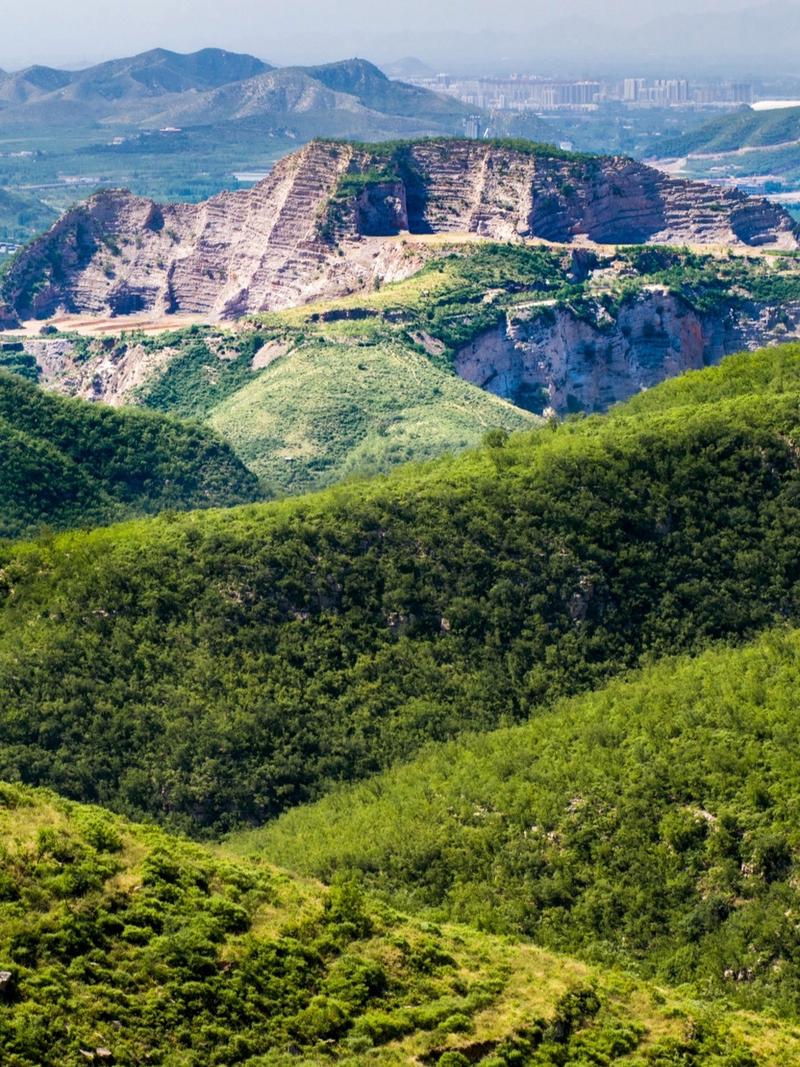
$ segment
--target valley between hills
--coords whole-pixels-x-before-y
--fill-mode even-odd
[[[376,145],[316,139],[285,158],[256,186],[186,205],[106,189],[68,211],[16,255],[0,276],[0,1062],[9,1067],[388,1064],[440,1067],[754,1067],[800,1063],[800,866],[797,697],[800,656],[800,233],[788,213],[767,201],[668,176],[628,159],[584,155],[529,142],[435,136]],[[201,104],[222,108],[227,93],[210,85]],[[90,89],[76,76],[64,100]]]

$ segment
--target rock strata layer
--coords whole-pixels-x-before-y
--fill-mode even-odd
[[[280,162],[266,179],[250,190],[221,194],[204,203],[161,205],[123,191],[105,191],[68,213],[16,260],[3,283],[3,295],[11,310],[22,318],[46,318],[58,312],[99,314],[190,313],[222,320],[336,296],[370,286],[386,268],[380,252],[365,257],[362,241],[403,233],[471,233],[499,240],[538,238],[567,243],[583,238],[602,243],[676,243],[798,247],[797,230],[788,213],[766,201],[695,182],[677,181],[630,159],[549,154],[540,148],[519,149],[492,142],[442,140],[411,143],[386,153],[342,143],[313,142]]]

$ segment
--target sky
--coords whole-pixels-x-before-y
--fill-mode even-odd
[[[0,69],[13,70],[32,64],[80,66],[161,46],[185,53],[207,45],[248,52],[278,65],[321,62],[357,55],[386,63],[411,54],[441,70],[473,67],[534,69],[571,64],[573,73],[597,71],[628,62],[681,64],[779,65],[800,46],[800,5],[797,0],[647,0],[403,0],[379,4],[371,0],[57,0],[1,0]]]

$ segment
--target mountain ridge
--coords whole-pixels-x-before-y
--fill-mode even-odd
[[[76,98],[86,103],[95,95],[111,101],[128,92],[157,95],[188,89],[210,88],[233,81],[240,81],[272,69],[270,65],[252,56],[209,47],[194,53],[184,54],[158,48],[134,56],[112,60],[75,71],[34,65],[15,72],[0,72],[0,100],[24,102],[37,93],[44,97],[63,89],[72,89]]]
[[[325,115],[325,111],[365,109],[365,116],[414,119],[428,132],[457,132],[470,109],[452,98],[388,78],[369,61],[356,58],[315,66],[275,67],[252,56],[215,49],[185,54],[156,49],[136,56],[110,61],[76,72],[38,66],[0,75],[0,115],[6,125],[26,127],[51,126],[67,122],[121,127],[200,126],[258,116],[278,127],[291,121],[291,116]],[[326,127],[319,124],[309,135],[324,134]]]
[[[151,519],[31,544],[0,545],[0,777],[36,784],[200,834],[253,825],[411,756],[428,742],[526,719],[533,709],[597,686],[654,655],[701,650],[716,641],[746,639],[781,620],[794,624],[800,603],[798,554],[798,348],[767,350],[756,363],[767,384],[757,392],[746,380],[727,396],[725,370],[701,372],[706,402],[657,410],[658,389],[645,395],[656,410],[626,411],[520,434],[490,433],[479,451],[397,469],[392,475],[269,504]]]
[[[665,138],[659,150],[663,156],[680,156],[690,154],[734,153],[744,148],[762,148],[779,147],[792,143],[800,143],[800,107],[777,108],[773,110],[757,111],[746,107],[731,114],[716,116],[690,132],[677,138]]]

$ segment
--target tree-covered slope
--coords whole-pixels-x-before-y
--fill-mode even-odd
[[[623,1061],[631,1067],[779,1065],[800,1051],[798,1039],[788,1025],[733,1011],[723,1017],[689,998],[539,950],[456,927],[414,922],[364,898],[351,882],[325,890],[259,863],[229,860],[148,827],[134,825],[100,810],[73,805],[51,795],[0,784],[0,836],[3,864],[0,874],[0,1057],[5,1067],[60,1067],[87,1062],[168,1067],[307,1064],[428,1064],[454,1067],[477,1062],[498,1067],[525,1064],[547,1067]]]
[[[715,639],[747,636],[779,619],[797,619],[800,572],[797,393],[746,396],[690,409],[592,419],[505,439],[494,433],[481,451],[301,499],[221,513],[174,516],[2,550],[0,558],[0,773],[199,830],[260,821],[324,792],[336,781],[363,777],[410,755],[426,742],[527,718],[535,706],[596,686],[646,657],[696,649]]]
[[[28,535],[44,525],[60,528],[105,523],[167,509],[232,505],[254,499],[258,491],[257,481],[222,440],[198,424],[182,423],[168,417],[142,411],[122,411],[51,395],[19,376],[0,370],[0,538]]]
[[[665,142],[658,148],[662,155],[681,155],[692,153],[732,152],[743,148],[764,147],[800,141],[800,108],[792,107],[763,111],[757,111],[747,108],[711,119],[694,130]]]
[[[694,409],[748,396],[792,395],[800,392],[800,344],[793,343],[753,352],[740,353],[726,358],[720,365],[686,373],[678,378],[663,383],[657,388],[642,393],[611,411],[611,417],[639,417],[684,408]]]
[[[57,216],[56,212],[31,193],[0,188],[0,239],[11,242],[20,242],[28,239],[31,233],[43,230],[52,224]]]
[[[778,630],[743,648],[712,650],[695,659],[666,660],[635,677],[537,714],[525,725],[440,746],[374,780],[327,797],[235,842],[237,849],[328,878],[339,869],[363,871],[367,882],[406,907],[477,924],[481,928],[531,936],[540,944],[592,958],[632,965],[669,982],[692,982],[706,993],[752,1007],[770,1006],[796,1017],[800,1014],[800,964],[797,806],[800,787],[797,692],[800,687],[800,630]]]

